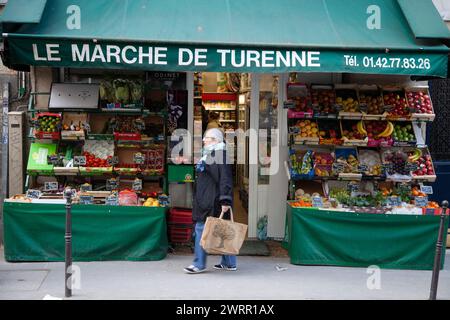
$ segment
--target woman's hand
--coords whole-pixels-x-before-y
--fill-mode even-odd
[[[224,212],[224,213],[231,209],[231,206],[226,205],[222,205],[222,212]]]

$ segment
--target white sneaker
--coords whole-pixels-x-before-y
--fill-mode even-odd
[[[189,274],[194,274],[201,273],[207,270],[205,269],[207,268],[201,269],[198,268],[198,267],[191,265],[189,266],[184,268],[184,271]]]

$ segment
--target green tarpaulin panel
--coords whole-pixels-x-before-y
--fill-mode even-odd
[[[41,19],[47,0],[9,0],[4,10],[0,16],[0,23],[39,23]]]
[[[168,248],[165,208],[153,207],[136,207],[89,205],[74,205],[72,211],[73,235],[72,240],[73,260],[78,261],[94,261],[117,260],[144,261],[165,259]],[[16,203],[5,202],[3,215],[4,227],[4,247],[5,259],[10,262],[31,261],[64,261],[65,251],[65,205]]]
[[[431,0],[397,0],[405,16],[408,23],[416,38],[425,38],[450,39],[450,31],[442,19],[439,13]]]
[[[287,214],[288,226],[288,251],[291,263],[303,265],[321,265],[359,267],[367,267],[373,265],[383,268],[399,269],[432,270],[433,266],[439,227],[440,216],[393,215],[377,214],[361,214],[313,209],[293,208],[288,204]],[[445,258],[445,246],[443,247],[442,266]],[[445,224],[448,225],[448,216]]]
[[[10,66],[31,65],[62,67],[117,68],[163,71],[290,72],[340,72],[446,76],[448,48],[436,41],[420,41],[415,38],[396,0],[325,0],[321,1],[299,0],[262,0],[257,2],[224,0],[149,0],[133,1],[111,0],[49,0],[40,23],[24,25],[13,33],[5,34],[6,61]]]

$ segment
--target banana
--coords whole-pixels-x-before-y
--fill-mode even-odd
[[[408,158],[410,162],[414,162],[418,160],[419,160],[422,155],[422,150],[421,150],[417,148],[413,151],[415,152]]]
[[[378,135],[378,137],[388,137],[392,134],[394,129],[394,125],[391,123],[393,122],[387,121],[387,125],[385,130],[383,132]]]
[[[367,135],[367,131],[365,129],[362,121],[359,121],[357,124],[357,130],[360,134],[365,135]]]

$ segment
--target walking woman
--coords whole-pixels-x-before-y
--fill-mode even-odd
[[[226,148],[222,131],[216,128],[206,130],[203,141],[203,156],[196,165],[196,180],[194,185],[193,206],[193,220],[195,224],[195,256],[192,264],[184,269],[185,272],[192,274],[200,273],[206,270],[206,266],[207,254],[200,245],[200,242],[205,224],[206,218],[210,216],[218,217],[222,211],[227,213],[223,216],[229,219],[229,211],[233,202],[233,184],[232,167],[230,163],[227,159]],[[237,261],[236,256],[222,256],[221,260],[219,264],[214,265],[214,269],[233,271],[237,271]]]

